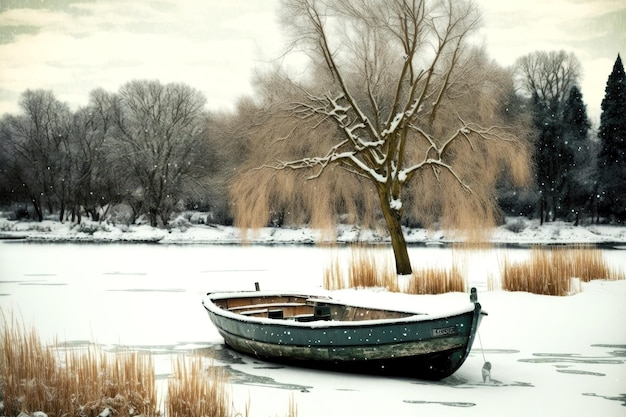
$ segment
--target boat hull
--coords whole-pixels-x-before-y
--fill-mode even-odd
[[[464,311],[451,315],[430,318],[426,316],[413,316],[392,320],[374,320],[349,323],[328,321],[324,322],[296,323],[279,320],[259,319],[237,316],[205,304],[209,316],[228,346],[240,352],[265,360],[307,367],[362,373],[409,376],[421,379],[437,380],[452,375],[463,363],[469,354],[481,317],[481,306],[476,301]]]

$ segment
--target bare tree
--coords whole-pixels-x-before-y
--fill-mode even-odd
[[[184,84],[171,84],[163,85],[157,81],[147,81],[132,81],[124,85],[111,102],[114,114],[113,120],[114,128],[111,133],[114,143],[109,155],[114,157],[113,162],[118,170],[134,181],[121,181],[131,185],[127,195],[134,197],[139,211],[147,213],[152,225],[167,224],[175,206],[183,196],[185,191],[204,175],[205,168],[203,162],[206,140],[206,115],[204,111],[205,98],[200,92]]]
[[[94,220],[100,220],[101,208],[106,207],[117,199],[114,182],[120,179],[113,170],[109,170],[109,162],[107,158],[107,138],[113,126],[113,114],[110,103],[114,95],[106,92],[102,89],[96,89],[91,92],[88,106],[79,109],[73,114],[69,151],[73,194],[71,211],[72,221],[76,220],[80,223],[83,209]]]
[[[380,0],[284,0],[282,4],[283,22],[293,38],[288,50],[305,52],[311,59],[309,77],[298,80],[275,75],[269,80],[273,94],[265,97],[281,110],[272,117],[271,124],[255,134],[263,142],[261,155],[273,154],[264,166],[285,174],[282,181],[275,175],[263,176],[257,169],[241,176],[234,187],[238,217],[248,220],[238,223],[243,226],[254,225],[255,213],[266,212],[268,200],[257,200],[258,189],[273,189],[279,180],[284,191],[283,199],[292,201],[291,208],[296,209],[309,204],[294,196],[305,187],[314,188],[322,183],[328,192],[319,193],[309,221],[322,225],[324,221],[316,218],[332,211],[338,200],[346,201],[345,186],[360,188],[358,203],[369,206],[373,194],[390,235],[398,274],[408,274],[412,271],[401,222],[407,210],[424,224],[442,219],[447,225],[476,226],[493,221],[497,207],[493,194],[496,179],[506,167],[517,182],[527,180],[529,164],[525,146],[510,130],[499,126],[496,109],[501,93],[497,78],[503,75],[481,52],[468,47],[468,38],[481,22],[478,10],[471,1],[435,0]],[[305,171],[307,179],[316,179],[305,186],[299,185]],[[342,174],[348,174],[350,181],[340,182]],[[343,205],[349,211],[355,210],[355,204]]]
[[[3,147],[7,155],[7,160],[11,165],[10,171],[33,205],[36,217],[41,221],[46,209],[51,214],[58,206],[62,207],[66,197],[64,182],[67,174],[65,167],[65,146],[70,130],[70,112],[67,105],[57,100],[51,91],[43,90],[26,90],[22,95],[19,102],[22,113],[16,116],[8,115],[3,119]]]
[[[523,91],[530,97],[535,96],[540,100],[544,102],[564,102],[569,94],[571,88],[576,85],[581,74],[582,67],[579,61],[573,53],[568,53],[562,50],[560,51],[538,51],[524,56],[518,59],[515,66],[517,74],[518,81]]]

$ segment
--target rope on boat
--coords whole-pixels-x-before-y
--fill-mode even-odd
[[[486,360],[483,347],[482,342],[479,331],[477,330],[477,334],[480,346],[482,357],[483,355],[484,364],[482,370],[482,375],[483,381],[485,384],[488,379],[490,383],[491,381],[491,371],[492,367],[490,362]]]

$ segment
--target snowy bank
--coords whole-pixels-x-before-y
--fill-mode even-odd
[[[192,224],[185,222],[172,222],[179,226],[166,229],[153,228],[146,225],[115,225],[107,223],[85,222],[79,225],[68,222],[63,223],[47,220],[40,222],[17,221],[0,218],[0,239],[24,239],[30,241],[61,242],[88,242],[97,243],[120,242],[176,244],[287,244],[342,243],[386,243],[390,241],[385,231],[364,229],[355,226],[339,225],[334,232],[326,232],[304,227],[261,228],[257,230],[243,231],[235,227],[216,225]],[[556,222],[539,225],[538,221],[522,219],[511,219],[504,225],[496,228],[486,237],[489,242],[500,245],[567,244],[621,245],[626,243],[626,228],[608,225],[575,226],[565,222]],[[463,238],[454,233],[441,230],[434,231],[422,229],[404,228],[405,236],[408,243],[414,245],[426,245],[449,244],[463,241]]]

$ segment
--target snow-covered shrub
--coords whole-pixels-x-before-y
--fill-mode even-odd
[[[191,224],[208,224],[210,221],[211,216],[209,213],[203,212],[188,212],[188,219]]]
[[[189,220],[185,217],[185,216],[181,215],[172,220],[169,224],[169,228],[171,229],[176,228],[184,232],[190,228],[191,224]]]
[[[507,222],[505,226],[506,230],[510,231],[517,234],[522,232],[523,231],[527,228],[527,224],[526,223],[523,219],[518,218],[513,221],[509,222]]]
[[[51,232],[51,227],[48,225],[34,224],[30,224],[27,229],[28,231],[43,232]]]
[[[109,211],[106,221],[116,226],[119,225],[128,226],[133,223],[134,215],[131,207],[125,204],[119,204],[112,207]]]
[[[100,231],[104,231],[104,232],[108,231],[108,229],[105,225],[91,222],[83,222],[78,225],[78,232],[87,234],[92,235],[96,232]]]
[[[13,225],[11,224],[13,223],[1,221],[3,222],[0,222],[0,232],[5,232],[14,230],[13,229]]]

